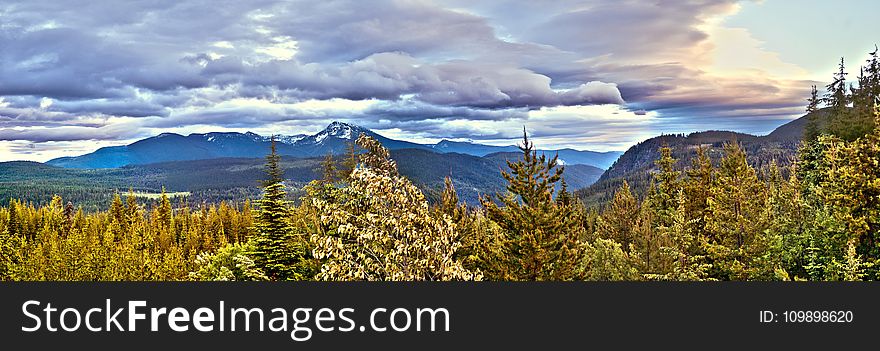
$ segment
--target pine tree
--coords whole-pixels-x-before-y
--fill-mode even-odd
[[[804,203],[801,197],[799,180],[796,175],[796,171],[792,169],[788,180],[784,179],[780,168],[774,160],[769,167],[766,189],[767,195],[761,220],[768,225],[763,236],[767,246],[767,251],[765,255],[757,258],[760,264],[769,267],[776,265],[774,275],[787,280],[800,279],[808,279],[807,273],[803,268],[805,264],[806,250],[809,245],[809,239],[806,234],[805,225],[808,220],[805,215]]]
[[[507,161],[510,172],[502,171],[502,175],[508,183],[506,196],[497,195],[495,199],[488,196],[481,198],[481,202],[489,218],[502,228],[504,237],[501,242],[501,250],[502,256],[497,258],[495,267],[500,277],[511,280],[568,280],[577,278],[577,266],[582,254],[581,244],[578,240],[579,233],[574,209],[569,206],[561,206],[552,198],[556,183],[560,181],[565,167],[557,167],[557,155],[547,161],[545,155],[538,156],[524,129],[522,144],[519,147],[524,157],[518,162]]]
[[[274,135],[271,140],[270,153],[266,158],[266,170],[267,178],[264,182],[264,191],[255,220],[254,234],[251,255],[257,268],[261,270],[270,280],[301,280],[310,278],[306,272],[298,267],[300,263],[306,260],[307,250],[304,240],[291,224],[289,207],[283,182],[283,172],[279,165],[280,157],[277,153]]]
[[[11,198],[8,211],[9,213],[9,217],[6,228],[6,232],[11,236],[22,235],[20,214],[18,209],[19,205],[17,200]]]
[[[640,211],[640,207],[638,202],[631,192],[628,182],[624,180],[621,186],[614,195],[612,200],[601,214],[598,225],[599,229],[599,235],[603,238],[612,240],[620,244],[624,251],[629,251],[635,237],[639,223]]]
[[[322,182],[326,184],[331,184],[336,181],[337,173],[335,162],[331,153],[328,153],[322,161],[321,164]]]
[[[347,180],[353,170],[357,167],[358,163],[357,145],[352,142],[346,142],[346,152],[338,171],[339,173],[338,178],[342,180]]]
[[[870,107],[880,105],[880,56],[878,56],[878,49],[875,44],[875,50],[869,53],[870,57],[867,61],[867,65],[865,67],[865,73],[866,79],[864,83],[860,84],[860,88],[864,90],[866,96],[871,97],[865,103]]]
[[[834,138],[820,139],[820,145],[825,151],[816,170],[820,175],[815,177],[821,181],[813,183],[815,196],[826,213],[827,219],[823,232],[830,235],[826,242],[835,260],[828,265],[835,279],[839,279],[847,274],[844,262],[864,262],[867,276],[873,279],[880,276],[880,166],[880,128],[874,128],[871,134],[851,142],[842,141]],[[840,253],[845,252],[853,242],[856,247],[856,254],[861,257],[840,257]],[[875,114],[875,123],[880,126],[880,109]]]
[[[756,271],[763,267],[757,267],[752,259],[764,254],[766,250],[761,236],[766,228],[765,223],[760,220],[764,206],[765,188],[758,179],[756,171],[747,163],[746,155],[737,142],[725,144],[724,150],[725,154],[721,161],[708,202],[710,211],[706,221],[710,235],[707,250],[713,265],[712,270],[713,277],[722,280],[744,280],[765,278],[764,272]]]
[[[683,191],[679,191],[678,199],[678,207],[672,217],[671,225],[660,230],[665,240],[659,250],[658,261],[663,263],[659,265],[664,269],[658,271],[655,276],[648,276],[649,279],[681,281],[700,280],[704,279],[708,267],[703,263],[704,257],[699,249],[700,239],[691,228],[688,222],[686,214],[686,200]]]
[[[573,195],[568,189],[567,182],[563,176],[560,180],[560,186],[557,192],[556,201],[559,206],[574,206],[577,200]]]
[[[130,188],[128,194],[126,198],[126,219],[129,225],[134,222],[139,215],[139,207],[137,203],[137,199],[134,193],[133,189]]]
[[[466,213],[466,206],[463,204],[459,204],[459,198],[455,188],[450,177],[448,176],[444,178],[444,189],[441,194],[438,206],[438,210],[442,213],[450,217],[453,221],[457,223],[465,217]]]
[[[806,109],[807,115],[807,123],[804,130],[804,136],[805,140],[814,140],[820,133],[819,120],[820,116],[817,114],[821,100],[818,96],[818,91],[816,85],[811,86],[811,95],[808,100],[808,105]]]
[[[652,182],[649,191],[649,195],[642,203],[633,228],[632,238],[628,250],[631,260],[638,269],[649,278],[665,272],[670,268],[667,262],[661,261],[660,252],[661,248],[669,245],[666,235],[669,227],[667,226],[658,227],[656,223],[660,222],[657,218],[662,214],[657,210],[660,206],[653,204],[657,190]],[[666,219],[671,222],[672,217]]]
[[[162,230],[170,231],[173,227],[173,210],[169,199],[164,186],[162,188],[158,210],[157,209],[159,225]]]
[[[111,203],[110,210],[110,215],[113,220],[120,224],[125,223],[125,218],[124,209],[120,195],[119,195],[118,191],[114,193],[113,199]]]
[[[861,127],[863,123],[859,123],[859,112],[850,108],[854,96],[849,94],[846,78],[848,74],[845,70],[844,59],[841,58],[838,72],[834,73],[833,82],[826,86],[827,92],[824,97],[824,102],[830,108],[831,117],[826,127],[828,133],[836,136],[848,141],[854,140],[864,135],[866,131]]]
[[[687,224],[689,230],[697,241],[707,237],[706,225],[706,221],[709,211],[709,207],[708,200],[711,194],[711,189],[714,178],[715,171],[707,152],[704,148],[700,147],[697,150],[697,157],[693,159],[691,167],[686,172],[687,178],[684,182],[683,187],[683,195],[685,203],[684,212],[684,219]]]
[[[848,74],[845,70],[844,58],[841,57],[839,65],[839,70],[834,74],[832,83],[829,83],[826,87],[827,92],[824,97],[825,104],[833,109],[837,114],[844,110],[849,104],[849,97],[847,93],[846,77]]]
[[[73,228],[74,220],[74,207],[72,202],[68,201],[64,208],[62,221],[63,229],[64,233],[66,234],[70,233]]]
[[[654,228],[669,227],[672,223],[672,218],[678,207],[678,194],[681,187],[681,183],[679,178],[680,172],[674,170],[674,166],[677,160],[672,157],[672,148],[665,146],[660,148],[661,157],[655,162],[658,168],[658,172],[653,175],[653,190],[649,195],[649,201],[651,205],[651,209],[655,215]]]

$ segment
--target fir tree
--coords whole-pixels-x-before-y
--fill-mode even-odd
[[[65,234],[69,234],[72,229],[74,224],[74,207],[72,202],[68,201],[64,208],[62,220],[63,229]]]
[[[458,195],[450,177],[448,176],[444,178],[444,189],[441,194],[438,206],[438,210],[442,213],[450,217],[456,223],[463,219],[466,214],[465,212],[466,206],[463,204],[459,204],[459,200]]]
[[[679,191],[678,200],[678,206],[672,217],[670,226],[658,229],[665,240],[659,248],[657,261],[662,263],[657,265],[661,267],[653,276],[649,274],[648,279],[681,281],[685,280],[703,280],[708,267],[703,263],[704,257],[699,249],[700,239],[690,227],[686,214],[686,200],[683,191]]]
[[[614,195],[612,201],[607,205],[600,218],[598,224],[600,237],[612,240],[620,244],[626,252],[629,250],[636,234],[639,223],[640,211],[640,207],[638,202],[631,192],[628,182],[624,180],[621,186]]]
[[[568,280],[576,278],[578,262],[582,253],[581,245],[578,240],[578,228],[574,209],[569,206],[560,206],[553,198],[555,184],[561,180],[565,168],[557,166],[557,156],[547,160],[545,155],[538,156],[524,129],[522,145],[518,145],[524,157],[518,162],[507,161],[510,172],[502,171],[502,175],[507,181],[508,194],[504,196],[499,195],[494,199],[488,196],[481,198],[481,202],[489,218],[502,228],[504,237],[501,242],[501,257],[498,256],[496,269],[501,277],[512,280]]]
[[[352,171],[357,167],[358,163],[357,145],[352,142],[346,142],[346,152],[341,164],[338,170],[338,178],[344,181],[348,179]]]
[[[322,182],[326,184],[331,184],[336,181],[337,173],[335,162],[331,153],[328,153],[322,161],[320,167],[322,175]]]
[[[804,130],[804,136],[805,140],[814,140],[820,133],[819,120],[820,116],[818,115],[819,107],[821,100],[818,96],[818,91],[816,85],[811,86],[811,95],[808,100],[808,105],[806,109],[807,115],[807,123]]]
[[[761,236],[765,229],[765,223],[760,220],[764,204],[765,189],[757,177],[756,171],[747,163],[746,156],[739,144],[734,142],[724,146],[725,155],[721,160],[708,202],[710,211],[707,220],[707,226],[710,234],[707,251],[712,262],[712,277],[723,280],[746,280],[751,278],[758,279],[764,277],[764,271],[756,271],[766,267],[757,267],[752,259],[763,254],[766,249]]]
[[[172,226],[173,216],[173,212],[172,207],[164,186],[162,188],[159,205],[157,211],[159,224],[162,229],[171,231]]]
[[[306,260],[307,249],[304,240],[290,223],[290,213],[283,182],[283,172],[279,165],[280,157],[276,151],[276,143],[273,135],[271,140],[270,153],[266,158],[266,170],[267,178],[264,182],[264,191],[262,199],[258,201],[259,207],[255,222],[251,255],[257,268],[261,270],[270,280],[302,280],[310,277],[303,270],[297,269],[300,263]]]
[[[674,169],[675,163],[678,161],[672,157],[672,148],[665,146],[660,148],[661,157],[655,162],[658,168],[658,172],[653,175],[653,179],[652,190],[649,194],[649,201],[651,205],[651,209],[655,215],[654,228],[669,227],[672,223],[672,218],[678,207],[678,194],[681,186],[679,178],[680,173]]]
[[[125,219],[124,206],[118,191],[114,193],[113,199],[111,203],[110,210],[110,215],[113,220],[121,224],[126,222]]]
[[[836,112],[840,112],[846,109],[849,104],[849,97],[847,93],[846,77],[848,74],[845,70],[844,58],[842,56],[838,67],[840,69],[833,75],[833,81],[826,86],[827,93],[825,94],[824,99],[825,104],[830,107]]]
[[[21,221],[19,212],[18,207],[18,201],[11,198],[8,210],[8,220],[6,226],[6,233],[11,236],[16,236],[22,234],[21,227]]]
[[[707,236],[706,227],[706,218],[709,212],[708,200],[711,194],[711,189],[714,178],[714,168],[704,148],[700,147],[697,150],[697,157],[693,159],[691,167],[686,172],[687,179],[683,183],[684,211],[684,219],[691,233],[698,241]]]

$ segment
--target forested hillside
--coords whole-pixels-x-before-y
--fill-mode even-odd
[[[651,174],[658,170],[654,161],[660,157],[660,149],[667,146],[671,149],[673,157],[680,161],[676,165],[676,170],[681,171],[695,159],[701,150],[716,166],[723,155],[722,148],[726,143],[738,143],[744,150],[750,165],[760,170],[766,170],[774,161],[778,166],[785,167],[791,164],[795,159],[808,121],[814,120],[823,125],[830,116],[824,109],[815,111],[781,126],[766,136],[758,136],[726,131],[708,131],[688,134],[664,135],[652,138],[639,143],[628,150],[592,185],[577,192],[578,197],[587,205],[594,206],[609,201],[625,179],[634,193],[641,197],[645,195],[650,184]]]

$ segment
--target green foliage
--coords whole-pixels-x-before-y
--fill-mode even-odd
[[[729,280],[739,280],[765,278],[776,268],[759,264],[755,259],[764,254],[767,249],[764,234],[767,223],[760,219],[766,196],[764,185],[759,181],[756,171],[747,163],[745,154],[738,144],[732,143],[725,146],[725,154],[716,173],[708,202],[710,211],[706,223],[709,234],[707,250],[712,266],[711,276],[718,279]]]
[[[333,183],[337,180],[338,172],[335,162],[333,158],[333,155],[328,153],[322,161],[320,167],[322,176],[321,181],[328,184]]]
[[[271,143],[271,151],[267,158],[266,169],[267,179],[264,183],[264,196],[258,203],[259,207],[255,221],[251,255],[257,268],[263,271],[270,280],[302,280],[309,279],[313,273],[308,264],[310,253],[306,236],[298,231],[291,223],[291,218],[290,206],[286,198],[283,181],[283,172],[279,165],[280,156],[276,154],[274,137]]]
[[[600,237],[612,240],[622,245],[625,250],[629,250],[630,246],[635,240],[636,234],[640,225],[640,206],[637,200],[633,195],[630,190],[628,182],[624,181],[623,184],[615,194],[613,199],[606,207],[599,219],[598,226],[598,232]]]
[[[628,256],[622,249],[620,244],[612,240],[604,239],[599,239],[585,244],[585,255],[578,268],[579,272],[578,277],[584,280],[603,281],[634,280],[640,280],[640,274],[636,267],[633,266]]]
[[[254,262],[247,254],[253,250],[249,244],[234,243],[228,244],[215,252],[203,252],[196,257],[195,263],[198,268],[195,272],[190,272],[189,277],[196,280],[207,281],[262,281],[268,279],[262,271],[257,268]]]
[[[811,88],[811,95],[808,100],[808,105],[806,109],[808,120],[804,130],[804,140],[813,140],[820,134],[819,120],[818,122],[819,116],[816,112],[819,110],[819,105],[821,101],[818,95],[817,87],[814,84]]]
[[[348,179],[350,175],[357,166],[358,164],[358,158],[357,145],[351,141],[346,144],[346,151],[344,157],[340,166],[338,170],[338,178],[342,180]]]
[[[523,153],[522,160],[515,162],[508,161],[509,173],[502,170],[502,175],[508,182],[506,195],[498,195],[495,200],[487,196],[481,201],[489,219],[498,224],[502,231],[501,245],[499,255],[490,270],[495,278],[508,280],[568,280],[577,278],[577,265],[583,250],[578,238],[582,234],[575,222],[576,218],[574,207],[553,200],[555,184],[561,180],[565,168],[557,166],[557,156],[547,160],[544,154],[539,157],[524,131],[523,143],[519,146]]]

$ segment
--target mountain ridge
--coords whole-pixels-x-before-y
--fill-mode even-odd
[[[243,133],[233,132],[210,132],[208,133],[193,133],[185,136],[177,133],[165,133],[139,140],[127,145],[104,147],[85,155],[54,158],[45,164],[66,168],[92,169],[107,168],[117,168],[129,165],[140,165],[153,163],[235,157],[263,157],[269,148],[270,138],[250,132]],[[367,134],[376,139],[389,150],[412,149],[425,150],[440,153],[458,153],[481,157],[496,152],[519,152],[516,146],[497,146],[480,144],[469,142],[457,142],[444,139],[436,144],[422,144],[388,138],[363,127],[347,123],[334,121],[323,130],[313,135],[302,134],[286,136],[277,136],[277,150],[280,155],[304,158],[313,157],[322,157],[328,154],[338,155],[346,152],[347,144],[353,141],[362,134]],[[547,153],[559,152],[562,160],[569,164],[582,164],[607,169],[622,152],[614,151],[602,152],[561,149],[559,150],[538,150]]]
[[[645,140],[629,148],[602,175],[595,183],[576,192],[578,197],[587,205],[592,206],[607,202],[626,179],[635,194],[644,195],[649,186],[652,172],[656,171],[655,161],[660,157],[659,149],[664,146],[672,147],[673,156],[677,161],[675,165],[676,169],[681,170],[691,166],[691,161],[696,155],[698,148],[702,147],[715,164],[723,155],[721,149],[726,142],[738,142],[744,150],[751,165],[760,170],[774,162],[781,166],[787,166],[793,162],[808,121],[812,116],[816,116],[817,123],[824,124],[829,115],[823,109],[785,123],[767,134],[758,136],[739,132],[711,130],[686,134],[669,134],[656,136]]]

